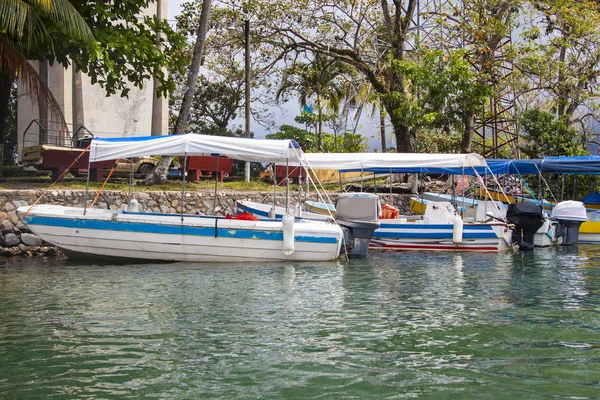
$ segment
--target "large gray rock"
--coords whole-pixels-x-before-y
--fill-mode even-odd
[[[3,219],[1,220],[0,221],[0,230],[3,234],[4,233],[12,232],[14,227],[13,223],[8,219]]]
[[[28,246],[41,246],[43,243],[42,239],[35,235],[31,233],[24,233],[21,235],[21,239],[22,243]]]
[[[7,233],[4,238],[4,243],[6,247],[12,247],[17,246],[20,244],[20,240],[18,236],[13,233]]]

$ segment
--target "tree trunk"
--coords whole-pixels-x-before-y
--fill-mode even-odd
[[[386,141],[385,120],[385,112],[382,103],[380,99],[379,108],[380,129],[381,143],[381,148],[382,152],[386,152],[387,150]]]
[[[318,152],[322,152],[322,112],[321,101],[319,93],[317,93],[317,100],[318,118],[318,122],[316,140],[316,151]]]
[[[474,132],[474,126],[475,114],[472,110],[465,116],[464,125],[464,131],[462,136],[461,145],[460,149],[461,153],[471,153],[472,141],[473,136]]]
[[[323,112],[319,111],[318,118],[318,124],[317,133],[316,148],[317,152],[322,152],[322,113]]]
[[[184,94],[181,107],[173,134],[183,134],[186,128],[197,84],[197,80],[205,43],[208,27],[208,23],[210,18],[211,4],[212,0],[204,0],[202,8],[195,47],[187,82],[187,90]],[[169,168],[172,161],[172,157],[162,156],[154,170],[145,177],[144,183],[149,185],[161,183],[167,180]]]
[[[410,138],[410,132],[409,128],[405,125],[397,122],[394,122],[392,117],[392,124],[394,128],[394,134],[396,139],[397,147],[397,152],[402,153],[412,153],[413,150]]]
[[[6,141],[6,121],[9,111],[9,107],[8,107],[11,94],[11,89],[14,77],[5,73],[0,73],[0,180],[4,180],[3,174],[4,156],[4,144]]]
[[[383,104],[390,118],[394,132],[394,135],[396,139],[396,146],[397,152],[402,153],[413,153],[413,148],[411,142],[410,128],[403,123],[395,114],[393,111],[395,110],[397,105],[395,101],[392,100],[388,101],[384,101]]]

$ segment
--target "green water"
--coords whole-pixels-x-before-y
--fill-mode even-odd
[[[529,253],[479,254],[392,253],[371,255],[369,259],[347,263],[220,265],[216,264],[102,265],[35,259],[2,260],[0,266],[0,399],[92,398],[111,399],[147,398],[206,399],[379,399],[411,398],[476,399],[600,398],[600,246],[582,246],[570,248],[544,249]]]

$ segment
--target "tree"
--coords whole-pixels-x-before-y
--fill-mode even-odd
[[[584,155],[588,153],[585,150],[585,143],[581,143],[581,137],[576,129],[568,124],[568,117],[564,115],[558,118],[547,112],[537,109],[533,109],[522,114],[520,121],[524,134],[525,144],[521,145],[521,149],[530,159],[542,158],[545,156],[563,156]]]
[[[470,66],[469,70],[459,67],[472,83],[465,80],[461,80],[463,92],[467,94],[458,103],[455,112],[460,118],[463,129],[461,145],[461,152],[467,153],[471,151],[471,147],[476,121],[483,123],[490,118],[490,115],[485,115],[483,97],[488,97],[497,103],[501,102],[504,94],[511,91],[512,76],[508,71],[512,70],[511,64],[514,57],[514,52],[510,42],[511,33],[518,20],[519,12],[522,6],[523,0],[463,0],[454,9],[452,15],[447,18],[447,26],[454,41],[460,43],[464,49],[460,51],[464,59]]]
[[[4,152],[3,147],[7,141],[6,130],[11,94],[17,75],[32,95],[34,101],[42,101],[49,106],[52,114],[56,115],[58,120],[64,122],[64,116],[54,97],[33,67],[27,61],[27,57],[33,54],[55,57],[56,41],[55,33],[60,32],[64,35],[70,37],[72,42],[77,42],[82,51],[92,49],[94,42],[93,35],[83,19],[72,4],[65,0],[59,0],[51,2],[15,0],[6,3],[0,9],[0,147],[0,179],[3,178],[2,169]]]
[[[460,151],[464,153],[471,153],[471,141],[473,134],[473,120],[475,115],[482,112],[491,93],[490,86],[478,81],[478,76],[469,63],[469,57],[467,49],[460,49],[446,55],[440,50],[427,50],[416,60],[395,62],[394,64],[411,84],[411,91],[414,95],[406,96],[399,102],[399,106],[394,112],[398,114],[397,118],[404,121],[406,125],[411,126],[418,132],[419,129],[437,129],[448,135],[454,132],[460,132],[462,138],[460,142]],[[417,139],[423,136],[417,135]]]
[[[211,0],[204,0],[200,19],[197,30],[194,51],[186,85],[187,89],[184,94],[181,106],[175,126],[173,134],[183,134],[188,122],[191,108],[197,86],[198,74],[204,50],[204,45],[208,29],[211,7]],[[152,172],[146,175],[144,179],[144,184],[155,184],[167,181],[169,168],[172,161],[172,157],[163,155]]]
[[[236,82],[228,82],[224,81],[216,82],[209,81],[205,76],[200,76],[198,82],[197,88],[194,98],[187,127],[187,131],[191,132],[227,136],[238,136],[228,128],[229,123],[236,118],[237,113],[243,102],[243,90],[236,86]],[[241,132],[241,136],[244,136],[244,132]]]
[[[173,80],[166,71],[167,65],[172,71],[182,67],[183,59],[180,52],[184,38],[173,31],[166,20],[161,20],[154,16],[141,16],[143,10],[151,4],[152,0],[134,0],[111,2],[90,2],[82,0],[55,0],[51,1],[29,0],[11,0],[0,6],[0,62],[2,69],[0,92],[0,124],[5,120],[9,95],[10,82],[15,79],[17,70],[20,79],[34,95],[33,100],[46,101],[59,121],[65,121],[61,111],[50,92],[26,59],[52,63],[57,62],[64,66],[73,64],[76,71],[81,71],[89,75],[93,83],[98,83],[110,94],[119,93],[125,97],[132,86],[142,87],[148,79],[155,78],[160,84],[156,95],[164,95],[174,88]],[[5,132],[0,125],[0,135]]]
[[[388,113],[395,109],[397,97],[394,93],[404,94],[404,78],[390,69],[389,59],[404,59],[406,43],[410,39],[409,30],[418,0],[397,1],[388,6],[388,1],[366,0],[346,0],[332,3],[319,0],[283,0],[275,2],[267,0],[243,1],[242,7],[257,21],[252,41],[260,44],[262,58],[269,58],[262,71],[270,71],[270,81],[281,63],[295,64],[299,59],[303,62],[306,54],[320,54],[326,59],[342,62],[356,68],[381,96],[382,101]],[[409,128],[391,117],[400,150],[407,151],[410,147]],[[238,0],[223,0],[224,15],[232,16],[239,12],[240,6]],[[228,36],[220,30],[219,39]]]
[[[333,153],[336,152],[364,152],[367,148],[367,144],[365,138],[359,134],[355,134],[348,132],[341,136],[337,137],[328,133],[323,133],[323,137],[322,150],[318,150],[316,144],[315,136],[309,132],[303,129],[287,125],[282,125],[279,132],[266,135],[267,139],[294,139],[305,152],[311,152],[320,151]]]
[[[597,102],[599,95],[597,80],[600,74],[600,6],[597,2],[574,0],[541,0],[531,2],[533,11],[528,24],[529,28],[522,33],[523,43],[519,49],[517,66],[523,77],[522,83],[523,87],[522,93],[535,95],[534,107],[539,107],[550,110],[567,125],[578,124],[580,131],[585,133],[588,127],[586,120],[591,117],[597,119]],[[529,98],[524,98],[525,108],[531,103]]]
[[[312,61],[307,63],[296,63],[285,71],[281,85],[277,93],[277,98],[287,100],[287,96],[290,92],[294,92],[298,93],[300,105],[303,107],[307,106],[313,98],[317,117],[316,145],[317,151],[322,151],[322,146],[323,124],[327,110],[337,112],[339,108],[340,100],[343,95],[343,89],[340,79],[341,75],[347,72],[348,69],[341,63],[316,53]]]

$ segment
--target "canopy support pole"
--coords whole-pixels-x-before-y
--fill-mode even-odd
[[[180,204],[181,210],[181,222],[183,223],[184,206],[184,202],[185,188],[186,181],[187,161],[187,152],[185,152],[184,155],[184,160],[182,174],[182,183],[181,200]]]
[[[453,174],[451,179],[452,183],[452,202],[451,202],[456,209],[456,186],[455,177]]]
[[[376,180],[376,175],[374,171],[373,173],[373,183],[374,191],[375,195],[377,193]]]
[[[424,218],[425,211],[424,194],[424,186],[421,187],[422,190],[419,190],[420,201],[421,213],[423,220]],[[418,174],[421,175],[421,173]]]
[[[360,185],[360,191],[362,194],[363,190],[363,182],[364,170],[362,166],[361,167]]]
[[[298,193],[297,200],[298,204],[297,207],[301,207],[302,202],[303,204],[302,197],[302,171],[304,167],[301,165],[297,167],[299,169],[298,188]],[[296,216],[299,217],[301,216],[299,212],[299,215]],[[296,208],[294,212],[296,213]]]
[[[84,200],[84,204],[83,215],[86,215],[87,209],[87,203],[89,191],[89,187],[91,168],[90,170],[91,164],[91,157],[88,156],[88,165],[86,181],[86,187]]]
[[[132,189],[134,176],[133,165],[133,159],[131,158],[129,159],[130,163],[130,175],[128,185],[128,204],[131,202],[132,198]]]
[[[215,212],[217,204],[217,198],[218,194],[217,193],[218,187],[218,183],[219,177],[218,179],[219,174],[218,170],[219,164],[219,160],[220,156],[218,154],[216,157],[216,162],[215,181],[213,205],[213,217],[215,214]]]
[[[538,174],[538,198],[539,198],[542,205],[543,208],[544,197],[543,194],[542,179],[541,174],[542,173]]]
[[[285,202],[286,214],[288,214],[289,204],[289,158],[286,158],[286,197]]]

